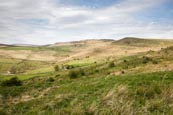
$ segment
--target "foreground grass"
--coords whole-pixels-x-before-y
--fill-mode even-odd
[[[69,114],[78,115],[94,114],[105,115],[109,114],[116,115],[133,115],[145,114],[148,115],[159,115],[166,114],[170,115],[173,111],[172,105],[173,103],[172,91],[173,87],[173,72],[172,71],[168,72],[160,72],[144,74],[132,75],[110,76],[104,76],[106,75],[95,77],[83,77],[71,80],[70,79],[62,80],[62,77],[58,78],[55,78],[55,81],[50,83],[43,80],[44,81],[37,82],[38,87],[33,83],[28,84],[28,86],[37,88],[49,88],[51,89],[47,92],[42,97],[38,98],[37,97],[31,100],[27,101],[21,101],[20,103],[7,105],[3,105],[2,109],[7,113],[15,115],[36,115],[40,114],[45,115],[54,115],[58,114],[65,115]],[[15,88],[20,91],[22,89],[29,90],[26,85],[17,87]],[[56,88],[51,88],[56,86]],[[26,92],[22,90],[21,92]]]

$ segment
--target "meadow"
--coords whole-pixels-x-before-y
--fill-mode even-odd
[[[173,41],[169,40],[162,40],[130,38],[125,38],[117,41],[111,40],[88,40],[43,46],[10,46],[0,47],[0,115],[140,115],[138,114],[147,115],[172,115],[173,111]]]

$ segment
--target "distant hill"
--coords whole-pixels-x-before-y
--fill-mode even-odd
[[[4,44],[0,44],[0,47],[11,47],[15,45]]]
[[[37,45],[27,44],[0,44],[0,47],[10,47],[21,46],[25,47],[26,46],[30,46],[34,47],[35,46],[36,47],[41,45]]]
[[[108,39],[89,39],[85,40],[74,41],[68,42],[60,42],[53,44],[48,45],[51,46],[65,46],[78,45],[86,45],[89,44],[87,45],[91,44],[89,45],[96,43],[96,44],[99,43],[103,42],[101,43],[106,42],[113,42],[116,40]]]
[[[173,46],[173,40],[163,39],[147,39],[141,38],[129,37],[125,37],[125,38],[118,40],[114,42],[113,43],[113,44],[122,45],[137,46],[142,46],[140,47],[155,45],[171,45],[172,44]]]

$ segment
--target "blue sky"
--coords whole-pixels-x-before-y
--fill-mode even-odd
[[[144,12],[140,12],[136,15],[140,16],[138,17],[145,21],[154,21],[162,23],[172,23],[173,21],[172,22],[173,16],[173,1],[171,0],[166,0],[161,4],[156,6],[143,11]]]
[[[103,8],[113,5],[111,4],[115,4],[121,1],[119,0],[59,0],[59,2],[56,1],[58,0],[54,0],[56,4],[57,3],[60,3],[61,5],[70,6],[80,6],[92,8]]]
[[[79,40],[86,39],[120,39],[124,37],[130,37],[128,36],[147,38],[173,38],[172,34],[173,34],[173,0],[37,0],[33,1],[29,0],[0,0],[0,43],[17,44],[15,43],[24,44],[47,44],[59,42]]]

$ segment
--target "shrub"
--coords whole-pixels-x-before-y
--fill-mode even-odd
[[[54,82],[55,81],[54,78],[51,77],[47,79],[47,82]]]
[[[16,77],[12,77],[11,79],[3,81],[2,84],[4,86],[18,86],[22,85],[22,81],[20,80]]]
[[[154,60],[152,60],[153,65],[154,64],[158,64],[158,61]]]
[[[122,74],[125,74],[125,71],[121,71]]]
[[[73,69],[75,67],[72,65],[66,65],[66,69]]]
[[[55,77],[59,77],[60,75],[61,74],[57,74],[56,76],[55,74]]]
[[[83,69],[79,69],[79,71],[80,75],[84,76],[85,74],[84,70]]]
[[[115,66],[114,62],[110,62],[109,65],[110,68],[115,67]]]
[[[151,62],[151,58],[147,57],[148,56],[143,56],[143,61],[142,59],[143,63],[144,64],[145,64],[149,62],[150,60]]]
[[[73,70],[69,72],[69,76],[72,80],[73,79],[78,77],[78,72]]]
[[[97,73],[100,71],[97,69],[94,71]]]
[[[80,76],[84,76],[85,74],[84,70],[80,68],[79,70],[72,70],[69,72],[69,76],[71,79],[76,78]]]
[[[56,65],[54,68],[55,71],[59,71],[60,67],[59,69],[59,65]]]
[[[128,60],[124,60],[125,64],[127,61]]]

